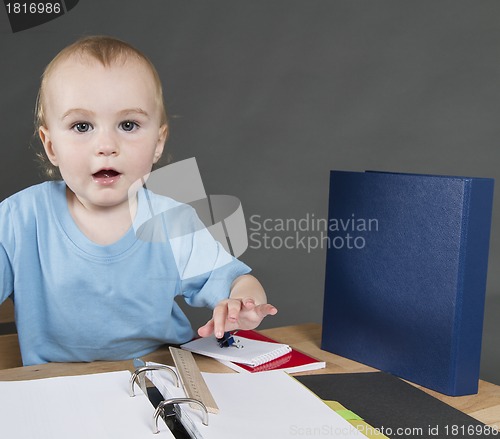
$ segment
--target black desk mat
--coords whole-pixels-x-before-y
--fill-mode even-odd
[[[500,431],[487,426],[466,414],[442,402],[398,378],[382,372],[366,373],[326,374],[294,377],[324,400],[332,400],[338,402],[362,418],[371,426],[377,428],[392,439],[439,439],[443,438],[458,439],[466,438],[483,439],[500,438]]]

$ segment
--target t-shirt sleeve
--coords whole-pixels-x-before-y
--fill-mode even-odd
[[[170,241],[175,257],[181,281],[181,293],[189,305],[200,307],[205,306],[212,308],[219,302],[229,296],[231,285],[236,278],[252,271],[248,266],[231,255],[224,249],[223,245],[214,239],[209,231],[197,216],[195,210],[190,208],[183,209],[179,219],[182,225],[182,233],[178,233],[171,237]]]
[[[12,294],[14,278],[11,262],[12,253],[14,246],[14,236],[9,205],[7,201],[0,203],[0,275],[1,279],[0,302],[1,303],[7,299]]]

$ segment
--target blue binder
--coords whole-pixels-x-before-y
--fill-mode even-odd
[[[477,394],[479,371],[494,180],[490,179],[375,172],[354,172],[332,171],[330,183],[328,247],[326,269],[322,343],[323,349],[358,361],[448,395]]]

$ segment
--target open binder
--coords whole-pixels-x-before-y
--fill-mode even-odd
[[[200,410],[201,403],[187,400],[181,385],[177,387],[177,379],[171,369],[163,366],[157,371],[145,370],[152,367],[148,365],[133,373],[126,371],[25,381],[0,382],[0,429],[2,436],[11,439],[60,439],[65,438],[82,439],[91,437],[95,439],[150,439],[175,437],[161,418],[165,415],[175,414],[192,438],[217,439],[238,437],[238,439],[271,438],[290,438],[309,434],[326,428],[340,438],[366,438],[357,429],[294,378],[281,371],[273,371],[256,374],[221,373],[202,373],[220,409],[218,415]],[[164,398],[156,410],[136,383],[143,372],[148,373]],[[189,402],[195,404],[195,408],[191,407]]]

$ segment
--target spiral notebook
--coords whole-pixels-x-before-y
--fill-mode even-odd
[[[255,373],[272,370],[282,370],[288,373],[294,373],[325,368],[326,363],[297,350],[292,348],[290,352],[276,359],[261,365],[254,367],[235,362],[227,361],[221,361],[221,363],[236,371],[244,373]],[[279,342],[254,330],[239,330],[237,335],[246,338],[278,344]]]
[[[235,335],[235,343],[229,347],[221,348],[214,337],[199,338],[185,344],[181,345],[181,348],[195,353],[211,357],[221,361],[225,361],[234,362],[247,365],[254,367],[264,364],[283,356],[292,351],[289,345],[249,339]]]

